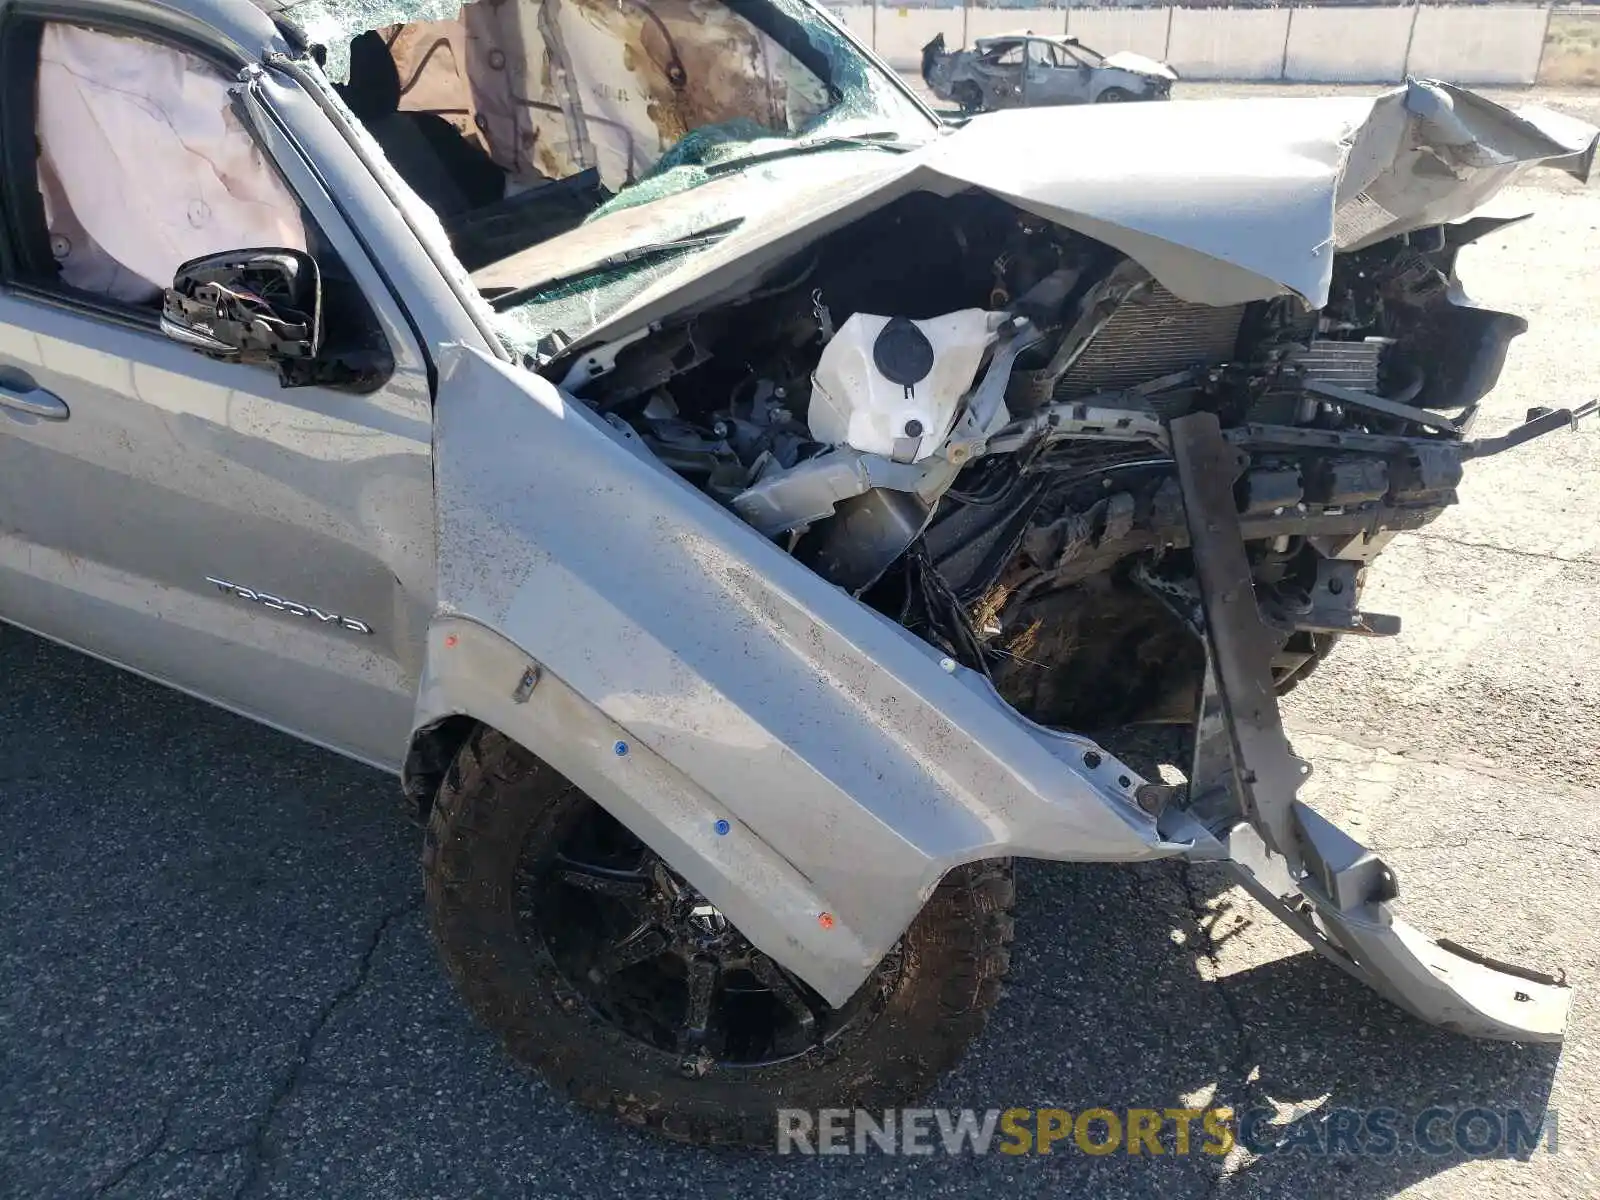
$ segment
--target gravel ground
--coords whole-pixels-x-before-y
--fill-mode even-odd
[[[931,1102],[951,1106],[1167,1106],[1210,1102],[1271,1108],[1290,1132],[1314,1132],[1328,1110],[1483,1106],[1559,1112],[1559,1149],[1512,1162],[1402,1149],[1389,1156],[1122,1157],[805,1159],[704,1153],[659,1144],[573,1110],[509,1061],[459,1006],[436,966],[419,914],[418,835],[399,818],[392,780],[16,632],[0,630],[0,912],[0,1196],[686,1196],[1048,1196],[1591,1197],[1600,1193],[1600,940],[1593,907],[1600,890],[1600,697],[1593,671],[1600,638],[1600,488],[1600,426],[1478,465],[1452,511],[1425,532],[1401,539],[1371,574],[1370,607],[1406,616],[1398,641],[1346,644],[1288,707],[1298,749],[1318,763],[1309,796],[1399,867],[1407,914],[1420,926],[1500,957],[1567,972],[1577,991],[1569,1039],[1561,1050],[1466,1041],[1412,1022],[1322,962],[1205,868],[1026,867],[1014,981],[991,1029]],[[1600,367],[1594,263],[1600,255],[1600,196],[1560,185],[1517,189],[1500,206],[1536,208],[1538,217],[1464,253],[1462,270],[1478,298],[1531,318],[1484,420],[1491,432],[1513,424],[1530,404],[1571,404],[1592,395]]]

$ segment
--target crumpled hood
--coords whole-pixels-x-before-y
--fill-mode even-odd
[[[1105,57],[1103,65],[1138,74],[1151,76],[1175,82],[1178,77],[1176,72],[1166,63],[1129,51],[1123,51]]]
[[[984,115],[916,152],[900,155],[868,150],[832,152],[873,157],[857,178],[824,189],[786,188],[782,204],[766,206],[723,242],[689,257],[593,330],[595,337],[614,335],[694,306],[728,299],[748,288],[777,260],[913,190],[947,194],[979,187],[1034,214],[1108,243],[1138,261],[1179,298],[1224,306],[1293,292],[1316,308],[1326,303],[1335,253],[1468,215],[1529,167],[1546,162],[1587,180],[1600,129],[1539,108],[1517,113],[1451,84],[1415,81],[1373,97],[1250,99],[1161,104],[1013,110]],[[698,191],[674,199],[693,203]]]
[[[1116,246],[1148,268],[1176,295],[1197,302],[1226,305],[1293,291],[1317,307],[1326,302],[1335,251],[1359,248],[1405,231],[1464,217],[1534,164],[1553,160],[1586,179],[1600,131],[1582,122],[1538,109],[1519,114],[1447,83],[1414,82],[1373,98],[1253,99],[1122,107],[1010,111],[979,119],[940,146],[929,162],[942,174],[981,186],[1035,213]]]

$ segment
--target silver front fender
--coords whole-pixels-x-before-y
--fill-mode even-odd
[[[1138,861],[1178,852],[1134,801],[1143,779],[1089,740],[1032,725],[998,699],[986,683],[816,575],[629,444],[628,439],[541,379],[463,347],[443,351],[435,430],[441,608],[430,632],[416,727],[459,713],[485,721],[548,761],[658,851],[759,946],[837,1005],[847,999],[906,928],[946,871],[963,862],[1008,855],[1083,861]],[[530,666],[538,683],[518,691]]]

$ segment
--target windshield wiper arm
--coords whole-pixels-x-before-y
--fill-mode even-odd
[[[536,283],[516,288],[494,297],[490,302],[495,311],[503,311],[526,301],[529,297],[556,287],[573,283],[607,271],[634,266],[652,259],[711,245],[721,241],[744,223],[744,217],[737,217],[669,239],[638,245],[611,254],[565,273],[540,280]]]
[[[882,149],[895,153],[904,153],[919,147],[922,143],[902,140],[898,130],[846,135],[835,135],[795,141],[768,149],[759,149],[743,155],[734,155],[705,165],[703,169],[707,175],[716,175],[759,163],[817,151],[841,147]]]

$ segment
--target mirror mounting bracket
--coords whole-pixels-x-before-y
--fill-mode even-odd
[[[181,264],[164,298],[160,329],[171,339],[202,352],[233,361],[277,364],[285,374],[300,376],[322,350],[322,301],[320,272],[315,260],[303,251],[286,248],[256,248],[210,255]]]

